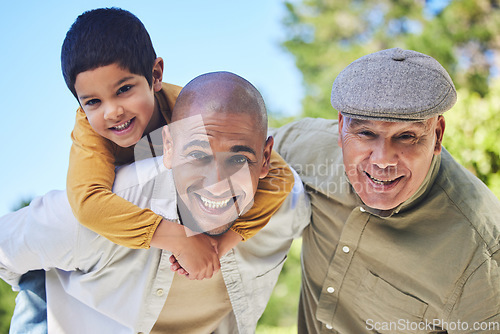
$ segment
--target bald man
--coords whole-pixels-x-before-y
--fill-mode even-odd
[[[254,333],[258,319],[262,315],[293,239],[299,236],[310,218],[309,202],[295,173],[297,179],[293,190],[269,223],[254,237],[231,250],[221,257],[221,270],[208,280],[193,281],[170,270],[171,252],[159,249],[131,249],[119,246],[80,225],[73,216],[64,191],[54,191],[32,201],[29,207],[0,218],[0,277],[16,288],[20,276],[31,269],[46,269],[48,328],[49,333]],[[140,206],[149,208],[176,224],[180,221],[195,233],[220,234],[219,239],[232,235],[225,232],[236,218],[252,206],[258,180],[267,174],[273,139],[267,136],[267,117],[262,97],[248,81],[231,73],[219,72],[198,76],[183,89],[176,103],[173,123],[163,129],[164,157],[146,159],[118,170],[113,189],[115,193]],[[158,231],[165,238],[183,238],[185,231],[179,235]]]

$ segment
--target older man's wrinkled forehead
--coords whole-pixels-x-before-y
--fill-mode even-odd
[[[176,121],[199,114],[212,113],[239,113],[250,114],[256,121],[256,132],[261,132],[265,134],[267,131],[267,113],[263,99],[260,94],[254,86],[244,79],[234,74],[227,72],[215,72],[202,75],[194,79],[185,86],[177,99],[172,117],[172,121]]]

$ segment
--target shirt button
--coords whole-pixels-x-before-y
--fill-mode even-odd
[[[329,324],[328,325],[327,323],[326,328],[330,330],[334,328]]]
[[[360,207],[360,211],[362,212],[366,212],[366,210],[362,207]]]
[[[327,290],[328,293],[332,293],[336,290],[332,287],[328,287]]]
[[[348,254],[350,250],[348,246],[343,246],[342,249],[343,252],[347,254],[347,252]]]
[[[156,292],[157,296],[162,296],[164,294],[164,290],[162,289],[158,289]]]

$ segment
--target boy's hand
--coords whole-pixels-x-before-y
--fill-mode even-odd
[[[240,242],[243,240],[241,236],[232,230],[231,229],[226,232],[220,235],[212,237],[216,240],[217,240],[218,245],[218,249],[219,259],[223,256],[233,248]]]
[[[236,246],[242,240],[241,236],[232,230],[229,230],[222,235],[213,237],[212,238],[218,241],[218,250],[219,260],[223,256],[230,250]],[[171,263],[171,270],[176,272],[181,275],[185,275],[188,276],[188,273],[181,265],[177,260],[173,254],[169,259]]]
[[[187,228],[175,222],[164,220],[158,225],[151,241],[151,246],[167,250],[173,253],[178,263],[179,268],[183,268],[183,273],[190,279],[200,279],[209,278],[220,269],[220,264],[217,251],[218,247],[218,241],[203,234],[195,234]]]
[[[177,272],[184,275],[191,280],[199,280],[212,277],[220,268],[220,264],[217,249],[217,241],[203,234],[198,234],[187,237],[185,241],[181,244],[179,248],[173,255],[175,262],[172,262],[172,256],[171,259],[172,267],[178,267]]]
[[[178,262],[174,255],[171,255],[169,259],[169,260],[171,263],[170,269],[175,272],[176,272],[181,275],[188,275],[188,272],[182,268],[182,267]]]

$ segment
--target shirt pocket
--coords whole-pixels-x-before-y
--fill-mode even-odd
[[[366,323],[366,328],[376,333],[421,333],[425,332],[425,325],[423,328],[423,320],[428,304],[417,298],[404,292],[372,272],[368,272],[361,284],[354,300],[354,304],[359,315]]]

